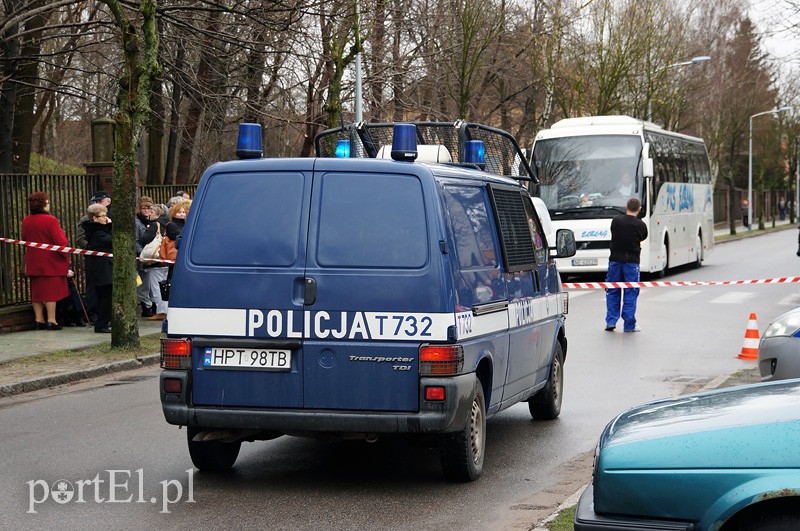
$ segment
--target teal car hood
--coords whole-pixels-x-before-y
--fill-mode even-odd
[[[593,510],[598,514],[637,519],[663,519],[695,525],[698,530],[716,529],[736,512],[748,505],[772,498],[800,496],[800,379],[726,389],[654,402],[635,407],[620,415],[607,426],[601,437],[599,454],[594,472]]]
[[[653,469],[725,467],[800,467],[800,388],[800,379],[726,389],[654,402],[635,407],[620,415],[608,425],[600,441],[604,452],[602,461],[605,469]]]

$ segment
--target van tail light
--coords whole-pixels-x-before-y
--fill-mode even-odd
[[[453,375],[461,373],[464,361],[463,348],[459,345],[422,345],[420,348],[420,375]]]
[[[188,338],[177,339],[161,338],[161,347],[160,366],[164,369],[189,369],[191,365],[191,340]]]

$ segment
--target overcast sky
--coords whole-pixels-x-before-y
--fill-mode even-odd
[[[789,27],[793,20],[797,22],[797,17],[784,0],[750,0],[751,6],[751,16],[758,25],[764,36],[764,44],[766,49],[778,62],[789,62],[800,66],[800,40],[797,36],[798,30],[791,30]]]

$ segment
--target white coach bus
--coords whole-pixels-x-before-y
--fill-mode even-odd
[[[531,166],[540,180],[536,193],[547,206],[555,229],[566,228],[573,230],[578,250],[574,257],[556,260],[559,271],[566,273],[601,272],[607,270],[610,251],[610,222],[613,217],[624,212],[629,197],[639,197],[643,206],[641,215],[648,228],[649,236],[642,244],[641,271],[662,275],[669,268],[689,263],[699,265],[713,248],[713,184],[706,147],[702,139],[667,131],[652,123],[625,116],[597,116],[564,119],[537,134],[533,147]]]

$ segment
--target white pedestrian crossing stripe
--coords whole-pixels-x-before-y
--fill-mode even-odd
[[[670,290],[659,292],[648,298],[648,302],[676,302],[684,300],[702,292],[700,290],[674,289],[675,290]],[[640,291],[640,296],[643,294]]]
[[[710,300],[709,303],[722,304],[737,304],[743,302],[756,296],[756,294],[752,292],[743,292],[733,291],[735,292],[730,292]]]

